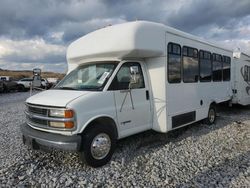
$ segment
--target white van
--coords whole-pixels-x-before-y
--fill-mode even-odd
[[[53,89],[39,93],[27,99],[25,112],[27,117],[27,122],[21,126],[24,143],[35,149],[49,147],[67,150],[80,151],[82,157],[89,165],[96,167],[104,165],[111,159],[117,140],[150,129],[165,133],[203,119],[209,124],[213,124],[216,119],[216,104],[223,102],[236,103],[240,100],[233,99],[236,90],[240,90],[235,85],[232,75],[236,75],[234,67],[234,60],[232,51],[227,50],[201,40],[193,36],[161,24],[143,21],[136,21],[107,27],[88,34],[77,40],[70,45],[67,52],[68,68],[68,73],[62,81]],[[250,58],[246,55],[243,61],[249,63]],[[246,99],[249,105],[250,99]]]

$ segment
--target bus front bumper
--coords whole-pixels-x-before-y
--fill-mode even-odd
[[[24,144],[29,146],[33,149],[36,150],[46,148],[52,148],[61,150],[76,151],[80,151],[81,145],[82,140],[80,135],[76,135],[68,136],[51,133],[49,133],[42,131],[36,130],[30,127],[28,124],[25,123],[21,125],[21,130],[23,137],[23,142]]]

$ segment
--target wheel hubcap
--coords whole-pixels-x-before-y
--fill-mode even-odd
[[[212,109],[210,109],[209,114],[209,120],[212,124],[214,122],[215,118],[215,111]]]
[[[99,160],[105,158],[108,154],[111,148],[111,140],[109,136],[105,133],[100,133],[102,134],[99,134],[95,137],[94,138],[91,145],[91,153],[93,157],[94,158]]]

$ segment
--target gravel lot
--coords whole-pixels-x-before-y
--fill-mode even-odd
[[[19,125],[25,121],[25,117],[23,113],[24,106],[23,102],[29,96],[29,92],[25,93],[18,93],[0,94],[0,187],[114,187],[128,187],[126,186],[147,187],[250,187],[250,107],[236,107],[232,108],[224,107],[220,107],[220,112],[216,125],[207,126],[200,122],[167,134],[161,134],[150,131],[127,138],[120,141],[111,162],[102,168],[94,169],[87,166],[79,161],[78,154],[58,151],[45,152],[37,151],[32,151],[22,144]]]

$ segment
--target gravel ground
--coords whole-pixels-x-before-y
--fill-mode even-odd
[[[27,93],[20,93],[0,94],[0,187],[133,187],[233,187],[250,187],[250,107],[236,107],[232,108],[224,107],[220,107],[220,112],[216,125],[207,126],[199,122],[167,134],[162,134],[150,131],[133,136],[119,141],[117,148],[110,163],[101,168],[95,169],[87,166],[80,161],[77,154],[73,153],[58,151],[45,152],[39,151],[33,151],[22,144],[19,125],[25,121],[25,117],[23,113],[24,106],[23,102],[29,95],[28,91]]]

